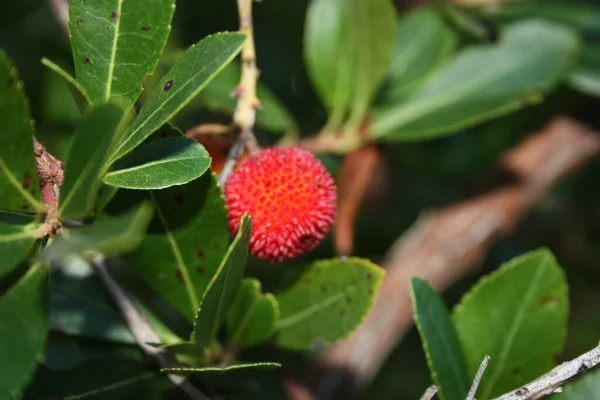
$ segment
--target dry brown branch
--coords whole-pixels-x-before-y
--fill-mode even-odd
[[[318,376],[315,389],[319,399],[329,399],[343,390],[347,395],[341,398],[350,398],[369,382],[412,323],[409,283],[411,277],[418,276],[428,280],[437,290],[443,290],[473,270],[473,266],[483,257],[489,247],[497,238],[510,232],[532,205],[543,197],[558,180],[595,155],[600,151],[600,136],[575,121],[564,117],[557,118],[544,128],[507,153],[501,160],[501,166],[515,174],[518,179],[515,183],[426,214],[390,249],[384,262],[387,274],[373,308],[363,323],[350,338],[332,347],[320,357],[320,363],[329,371]]]
[[[562,392],[562,385],[576,376],[587,371],[600,364],[600,346],[599,346],[570,361],[563,363],[544,375],[521,387],[499,397],[493,400],[536,400],[547,396],[554,393],[558,393]]]
[[[46,215],[44,227],[45,234],[54,235],[62,229],[62,223],[59,221],[57,212],[58,208],[58,198],[59,188],[62,184],[64,179],[63,163],[57,159],[48,152],[43,145],[33,138],[35,160],[36,164],[36,169],[40,185],[42,201],[46,207]]]
[[[239,31],[247,36],[242,49],[241,56],[242,68],[240,82],[235,90],[234,94],[238,96],[237,106],[233,118],[234,131],[238,134],[238,143],[234,143],[232,147],[227,160],[224,165],[223,170],[219,177],[219,183],[223,185],[232,171],[237,161],[246,149],[251,154],[255,154],[260,151],[260,147],[254,136],[253,130],[256,116],[256,111],[261,105],[256,93],[257,82],[259,75],[259,71],[256,65],[256,57],[253,30],[252,8],[253,0],[237,0],[239,16]]]

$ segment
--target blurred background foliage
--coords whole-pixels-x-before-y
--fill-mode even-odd
[[[494,41],[502,24],[519,18],[536,16],[564,23],[578,32],[585,41],[576,76],[561,86],[541,104],[448,137],[416,143],[381,144],[384,162],[377,174],[387,177],[363,207],[357,222],[355,254],[379,262],[393,242],[426,210],[456,201],[482,189],[479,183],[490,184],[485,171],[492,171],[499,155],[556,115],[568,114],[600,130],[600,88],[600,5],[594,0],[511,1],[498,11],[452,9],[443,13],[449,26],[458,33],[461,46],[483,41]],[[581,171],[567,179],[531,211],[513,233],[495,244],[477,273],[486,273],[512,257],[540,246],[550,247],[566,271],[570,285],[571,311],[567,346],[560,359],[569,359],[596,345],[600,328],[600,314],[596,311],[600,300],[600,160],[596,159]],[[45,0],[3,1],[0,7],[0,45],[14,61],[24,82],[31,104],[38,137],[55,156],[63,158],[78,111],[63,80],[41,64],[41,57],[48,57],[72,71],[69,41]],[[255,6],[255,31],[261,83],[273,93],[269,110],[278,118],[264,119],[256,133],[261,144],[274,143],[284,127],[304,136],[314,135],[324,125],[327,115],[308,80],[302,54],[303,27],[308,0],[265,0]],[[147,80],[147,86],[158,80],[173,60],[188,46],[211,33],[238,29],[236,1],[178,0],[172,32],[167,50],[154,78]],[[430,381],[417,333],[413,330],[390,357],[364,397],[382,399],[417,399]],[[140,353],[117,322],[114,334],[121,347],[105,347],[93,338],[74,342],[66,332],[52,332],[47,363],[51,368],[67,368],[82,359],[93,360],[94,356],[127,355],[140,360]],[[228,122],[228,116],[216,107],[202,107],[223,92],[207,90],[181,114],[175,124],[184,130],[202,122]],[[306,259],[280,266],[281,276],[273,276],[273,270],[254,260],[249,267],[252,274],[261,278],[266,290],[287,283]],[[304,354],[278,354],[286,370],[303,373],[306,360]],[[479,277],[469,275],[444,294],[446,299],[452,305]],[[277,381],[264,377],[265,398],[281,398],[283,394]],[[333,252],[330,238],[308,259],[327,257]],[[334,172],[339,168],[341,157],[327,155],[324,160]],[[399,12],[404,12],[420,1],[396,1]],[[64,300],[74,292],[64,285],[65,293],[53,295],[53,302]],[[102,318],[115,318],[115,313],[108,312]],[[171,317],[175,330],[180,321]],[[134,280],[124,276],[124,281],[134,285]],[[234,86],[237,78],[234,71],[231,75]],[[74,288],[81,291],[97,290],[80,287]]]

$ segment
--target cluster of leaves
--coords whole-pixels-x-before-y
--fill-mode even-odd
[[[69,24],[76,78],[48,59],[41,62],[64,78],[81,112],[64,164],[64,178],[57,204],[42,204],[38,177],[33,146],[33,128],[22,83],[7,56],[0,53],[0,146],[0,273],[4,287],[0,307],[4,329],[0,330],[0,368],[9,372],[0,377],[0,399],[28,396],[62,396],[127,390],[143,381],[149,387],[164,387],[160,373],[197,373],[205,377],[247,369],[274,368],[278,363],[237,363],[227,355],[237,349],[269,341],[283,348],[305,350],[319,343],[328,344],[345,337],[359,324],[370,307],[382,279],[383,271],[369,261],[355,258],[317,261],[307,266],[297,281],[277,294],[263,293],[259,280],[244,277],[252,222],[246,215],[231,244],[223,196],[210,167],[211,160],[205,148],[168,123],[238,54],[246,37],[237,33],[219,33],[201,40],[179,57],[139,108],[137,103],[146,77],[154,72],[167,39],[174,10],[174,0],[142,0],[126,2],[92,2],[73,0],[69,2]],[[175,369],[148,369],[139,357],[128,357],[118,363],[131,366],[128,372],[119,367],[100,380],[65,383],[63,377],[77,370],[92,370],[111,363],[106,357],[85,358],[63,369],[52,364],[51,349],[45,350],[48,331],[109,342],[119,355],[119,347],[135,343],[94,273],[94,262],[114,264],[115,256],[160,295],[163,306],[178,310],[188,331],[176,335],[133,291],[129,294],[163,340],[153,345],[168,349],[186,366]],[[34,383],[26,389],[37,368]]]
[[[466,294],[450,313],[438,294],[426,281],[414,277],[411,284],[415,320],[423,345],[432,378],[439,390],[439,397],[446,400],[464,400],[484,356],[489,355],[491,359],[478,389],[477,398],[487,400],[519,388],[555,367],[566,337],[569,307],[568,288],[564,273],[549,250],[542,249],[514,258],[488,276],[484,277]],[[592,375],[568,386],[561,398],[572,400],[583,398],[593,398],[592,392],[597,389],[598,377]]]

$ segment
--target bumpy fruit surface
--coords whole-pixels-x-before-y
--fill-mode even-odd
[[[253,225],[250,243],[250,253],[258,257],[272,261],[282,261],[296,257],[315,248],[330,230],[336,214],[336,187],[333,179],[321,162],[310,153],[295,147],[287,148],[276,147],[261,151],[258,155],[249,158],[240,163],[228,180],[224,189],[228,213],[229,226],[233,234],[237,232],[242,214],[247,213],[252,217]]]

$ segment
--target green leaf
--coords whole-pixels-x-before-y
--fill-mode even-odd
[[[0,330],[0,378],[0,399],[5,400],[19,398],[22,390],[32,377],[38,360],[42,358],[48,325],[47,295],[48,283],[48,268],[41,266],[32,267],[12,288],[0,298],[0,318],[2,322]]]
[[[230,238],[227,222],[224,198],[213,174],[206,174],[186,185],[173,187],[152,193],[157,214],[150,227],[149,232],[137,250],[125,257],[129,265],[155,290],[170,302],[192,322],[199,307],[199,300],[205,291],[212,277],[216,272],[226,252]],[[120,191],[113,203],[118,204],[121,199],[130,201],[133,192],[142,196],[148,196],[145,192]]]
[[[506,30],[499,44],[475,46],[462,52],[428,80],[425,86],[406,100],[382,109],[375,115],[372,127],[373,139],[395,141],[410,141],[426,139],[448,134],[460,129],[512,112],[541,101],[544,94],[551,90],[568,70],[578,53],[578,40],[573,32],[561,25],[541,20],[529,20],[510,25]]]
[[[36,239],[42,235],[39,231],[29,226],[22,226],[7,224],[0,222],[0,278],[15,267],[29,254]]]
[[[458,38],[455,32],[447,26],[440,14],[430,9],[420,8],[403,16],[396,28],[395,45],[390,65],[388,77],[389,81],[385,93],[386,100],[395,100],[420,87],[428,76],[445,62],[455,53],[458,43]]]
[[[559,398],[562,400],[585,400],[594,399],[600,391],[600,368],[587,373],[575,381],[564,386],[564,389]]]
[[[236,109],[237,99],[231,95],[239,83],[241,72],[241,65],[235,61],[226,66],[205,88],[200,95],[200,103],[210,109],[232,115]],[[261,108],[257,110],[256,117],[256,126],[274,132],[282,132],[297,131],[296,123],[291,114],[285,106],[269,88],[263,83],[260,80],[257,84],[257,96],[261,103]]]
[[[93,104],[105,103],[112,97],[122,97],[132,104],[142,91],[141,84],[146,76],[152,74],[166,43],[174,10],[174,0],[108,0],[100,1],[73,0],[69,2],[69,28],[77,80],[84,89]]]
[[[42,210],[43,206],[38,200],[40,196],[39,186],[34,159],[33,142],[33,133],[28,101],[22,83],[19,79],[16,69],[3,51],[0,51],[0,168],[0,209],[12,211],[27,211]]]
[[[215,339],[221,324],[225,319],[229,308],[234,301],[240,285],[245,269],[252,226],[251,218],[247,214],[243,214],[238,231],[219,268],[213,277],[202,299],[194,324],[192,338],[196,346],[205,348],[212,344]]]
[[[147,145],[137,149],[120,160],[113,165],[113,170],[106,174],[103,179],[104,183],[117,187],[133,189],[162,189],[168,187],[187,183],[205,173],[210,166],[211,159],[206,149],[195,140],[182,137],[180,138],[168,138],[154,141]]]
[[[59,260],[71,255],[81,255],[93,251],[99,252],[108,257],[116,256],[130,252],[137,248],[143,239],[153,213],[152,205],[145,203],[120,216],[104,219],[92,225],[72,229],[58,238],[39,255],[40,259],[51,261]]]
[[[169,390],[173,387],[166,377],[162,376],[150,365],[122,357],[101,357],[81,362],[68,369],[54,370],[44,365],[40,367],[33,382],[25,395],[24,400],[54,399],[79,399],[90,398],[96,400],[134,400],[138,399],[151,400],[165,399]]]
[[[238,372],[243,372],[255,370],[268,370],[281,367],[281,364],[273,362],[258,362],[254,363],[242,363],[225,366],[216,366],[192,368],[162,368],[160,372],[172,374],[189,375],[199,375],[206,377],[225,375],[229,375]]]
[[[53,271],[50,289],[50,323],[53,328],[73,336],[82,336],[121,343],[135,344],[135,340],[119,311],[115,308],[102,283],[96,276],[92,267],[87,261],[77,257],[72,257],[63,261],[60,268]],[[140,310],[154,329],[163,342],[170,343],[182,340],[163,324],[134,297],[133,293],[129,292],[129,296],[136,302]]]
[[[52,273],[50,289],[50,324],[52,328],[71,335],[77,335],[129,344],[134,344],[135,340],[119,313],[113,306],[101,282],[96,279],[93,269],[85,260],[75,257],[65,259],[60,268]]]
[[[237,33],[221,33],[206,37],[196,45],[189,48],[183,56],[161,80],[158,89],[154,91],[140,112],[129,127],[112,157],[113,161],[125,155],[136,147],[161,126],[170,120],[204,88],[239,52],[245,39],[245,35]]]
[[[276,343],[282,347],[299,350],[307,349],[320,340],[326,344],[330,344],[347,336],[360,324],[372,306],[385,272],[379,267],[365,259],[351,258],[344,260],[338,258],[314,262],[298,279],[296,283],[280,294],[275,294],[280,307],[280,319],[276,326],[277,332]]]
[[[550,370],[554,365],[554,358],[562,349],[566,334],[568,311],[568,301],[567,286],[564,274],[551,253],[547,250],[538,250],[513,259],[488,276],[484,278],[465,295],[453,313],[453,319],[464,350],[471,375],[474,375],[485,354],[490,355],[491,359],[478,391],[478,398],[485,400],[514,389]]]
[[[81,86],[69,73],[49,59],[43,58],[41,61],[43,65],[44,65],[56,73],[64,79],[67,84],[70,91],[80,111],[83,112],[88,108],[91,102],[87,95],[85,91]]]
[[[569,83],[571,87],[588,95],[600,97],[600,46],[587,45],[583,47],[582,55],[576,68],[571,73],[569,76]]]
[[[600,7],[592,5],[593,3],[586,4],[575,2],[552,1],[542,0],[530,0],[526,1],[515,1],[505,2],[499,7],[487,7],[477,11],[476,13],[498,22],[504,22],[533,17],[546,19],[567,24],[572,27],[593,35],[600,33]]]
[[[447,308],[437,293],[426,281],[419,278],[411,278],[411,294],[413,303],[414,317],[423,345],[429,367],[433,380],[438,387],[440,399],[448,400],[464,400],[469,390],[470,382],[464,356],[454,327]]]
[[[109,152],[120,132],[124,114],[122,109],[113,104],[107,104],[96,108],[82,120],[75,130],[74,139],[65,164],[65,175],[64,182],[61,188],[61,194],[59,212],[64,218],[76,219],[84,217],[91,213],[101,182],[100,177],[106,165],[106,161]]]
[[[276,323],[279,318],[279,306],[274,296],[269,293],[263,295],[261,292],[261,285],[259,281],[253,278],[248,278],[243,280],[234,301],[229,310],[227,318],[227,326],[231,342],[234,346],[252,346],[260,343],[270,338],[274,331]]]
[[[312,0],[307,12],[304,41],[305,58],[310,78],[325,104],[336,114],[352,108],[353,119],[360,120],[366,111],[373,96],[384,78],[387,71],[393,46],[395,23],[395,9],[389,0]]]

